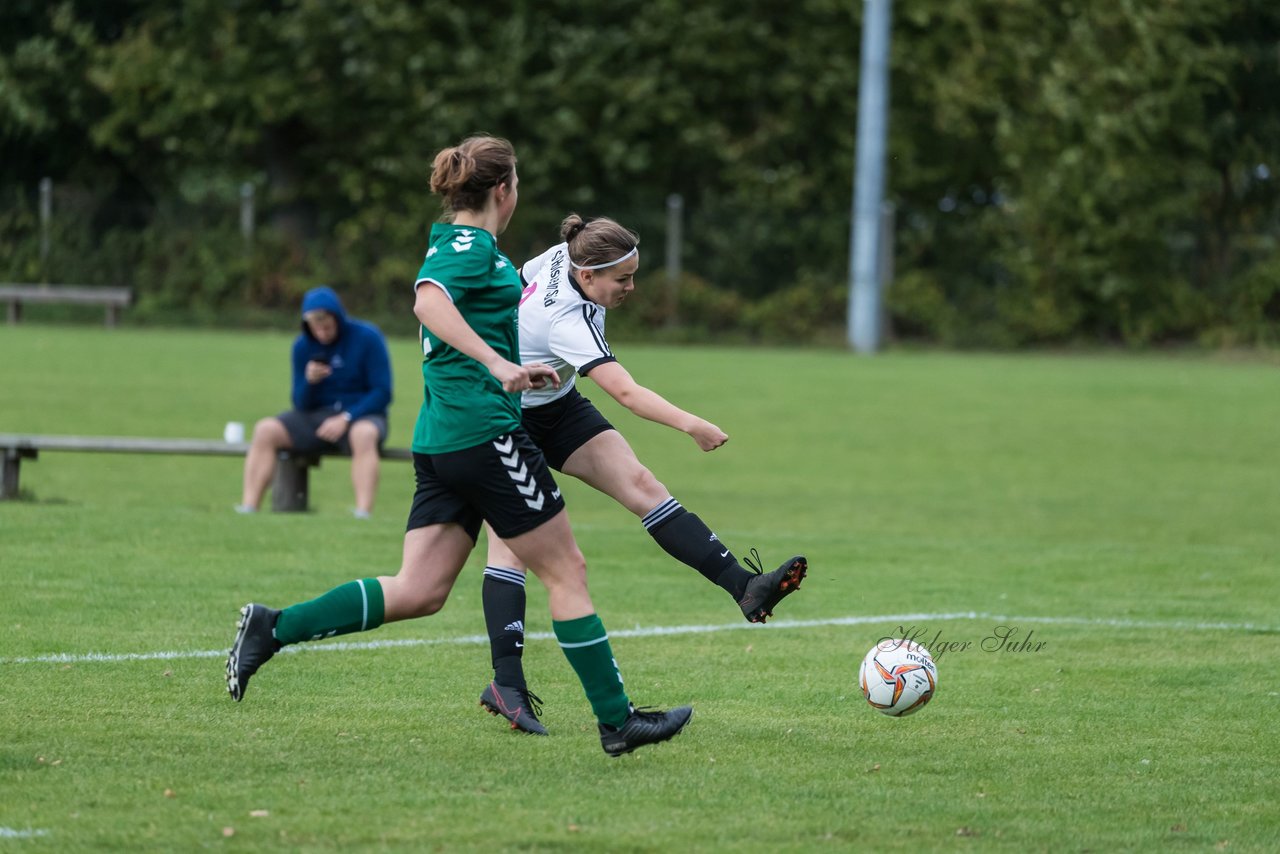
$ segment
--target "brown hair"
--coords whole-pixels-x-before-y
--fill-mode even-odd
[[[516,166],[516,158],[512,144],[505,139],[484,135],[475,135],[467,138],[456,146],[443,149],[435,157],[430,178],[430,190],[442,197],[442,203],[447,216],[459,211],[478,211],[484,208],[492,187],[510,182]]]
[[[585,221],[575,213],[571,213],[563,220],[560,231],[561,239],[568,243],[569,260],[578,267],[588,267],[617,261],[637,247],[640,240],[638,235],[608,217],[600,217]]]

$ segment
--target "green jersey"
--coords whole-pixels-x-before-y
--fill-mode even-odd
[[[414,287],[441,287],[473,331],[502,357],[519,365],[517,308],[523,287],[518,271],[498,249],[493,235],[482,229],[438,222],[432,229],[429,248]],[[443,342],[423,326],[420,331],[423,354],[424,399],[416,425],[411,449],[419,453],[446,453],[479,445],[520,427],[520,393],[508,393],[483,365]]]

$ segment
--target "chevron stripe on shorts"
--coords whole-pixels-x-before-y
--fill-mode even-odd
[[[514,447],[513,437],[509,433],[493,441],[492,445],[499,453],[499,459],[527,505],[532,510],[541,510],[545,501],[545,496],[528,468],[520,457],[519,449]]]

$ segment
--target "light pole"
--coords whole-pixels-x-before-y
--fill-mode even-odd
[[[850,287],[848,317],[848,341],[858,353],[875,353],[879,349],[882,258],[882,206],[885,183],[885,156],[888,120],[888,75],[891,9],[891,0],[865,0],[863,21],[850,251]]]

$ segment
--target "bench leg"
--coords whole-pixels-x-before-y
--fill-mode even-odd
[[[319,466],[318,458],[295,455],[286,451],[278,454],[272,489],[272,511],[277,512],[307,512],[309,503],[309,470],[313,465]]]
[[[11,325],[17,325],[21,320],[21,303],[17,300],[9,300],[7,307],[7,322]]]
[[[3,476],[0,485],[0,500],[14,499],[18,496],[19,488],[19,477],[21,457],[16,449],[4,449],[3,454]]]
[[[107,328],[114,328],[117,326],[119,314],[119,310],[117,306],[113,304],[109,304],[106,308],[105,324]]]

